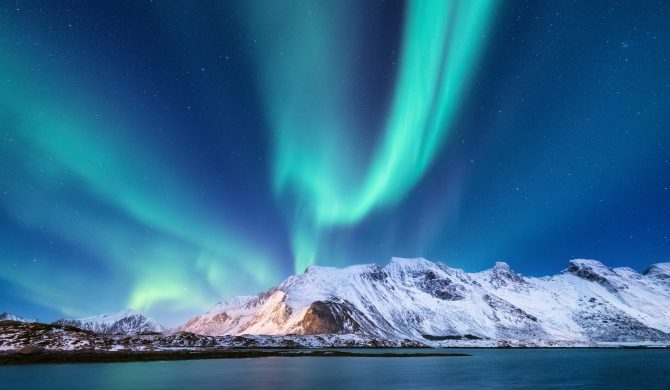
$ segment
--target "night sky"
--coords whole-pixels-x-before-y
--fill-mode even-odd
[[[360,263],[386,264],[391,256],[422,257],[474,272],[503,260],[523,274],[544,275],[560,272],[571,258],[595,258],[611,266],[629,266],[639,270],[670,258],[670,3],[647,1],[384,1],[95,1],[5,1],[0,11],[0,310],[45,320],[96,314],[131,307],[172,326],[232,295],[256,293],[313,264],[337,266]]]

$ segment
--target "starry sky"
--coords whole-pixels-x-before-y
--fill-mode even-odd
[[[6,1],[0,9],[0,309],[43,320],[90,315],[131,307],[172,326],[232,295],[256,293],[313,264],[336,266],[361,263],[385,264],[391,256],[423,257],[475,272],[502,260],[526,275],[557,274],[571,258],[596,258],[611,266],[630,266],[641,272],[649,264],[670,260],[670,6],[662,1],[400,1],[256,0],[252,1]]]

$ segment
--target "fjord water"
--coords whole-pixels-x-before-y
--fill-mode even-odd
[[[387,389],[471,388],[482,389],[513,388],[625,388],[670,389],[670,350],[605,349],[448,349],[438,351],[448,353],[469,353],[467,357],[292,357],[279,357],[244,359],[224,359],[123,363],[59,364],[12,366],[0,367],[0,388],[126,389],[130,388],[153,389],[186,388],[241,389],[368,389],[377,387]],[[399,353],[405,352],[416,353],[418,350],[392,350]],[[365,352],[392,352],[376,350],[365,350]],[[421,350],[427,353],[437,350]]]

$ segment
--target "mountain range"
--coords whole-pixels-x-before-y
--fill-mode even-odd
[[[53,324],[70,326],[97,333],[110,334],[132,334],[155,333],[162,333],[167,329],[160,325],[153,319],[133,310],[124,310],[116,313],[106,314],[77,319],[60,319]]]
[[[385,267],[374,265],[358,265],[340,269],[312,265],[304,273],[290,277],[272,289],[254,296],[242,296],[214,305],[210,311],[189,320],[180,330],[205,335],[357,334],[389,340],[407,339],[420,341],[465,340],[517,340],[535,342],[629,342],[670,340],[670,263],[655,264],[641,274],[629,268],[610,268],[595,260],[572,260],[563,272],[550,277],[527,277],[512,271],[506,263],[498,262],[493,268],[477,273],[468,273],[420,258],[412,259],[393,258]]]
[[[497,346],[506,345],[547,346],[594,345],[608,343],[649,343],[670,344],[670,263],[654,264],[641,274],[629,268],[610,268],[595,260],[571,260],[566,269],[554,276],[528,277],[515,272],[505,263],[499,262],[493,268],[475,273],[469,273],[421,258],[413,259],[393,258],[387,266],[357,265],[344,268],[310,266],[304,273],[292,276],[267,291],[252,296],[238,296],[216,304],[206,313],[192,318],[176,329],[168,330],[149,317],[131,310],[74,320],[58,320],[53,325],[67,328],[72,327],[99,334],[118,335],[167,334],[193,334],[199,338],[188,341],[198,343],[244,343],[273,345],[289,341],[317,347],[324,335],[340,337],[327,341],[357,345],[400,345],[465,346]],[[0,320],[31,322],[5,312]],[[273,337],[284,341],[266,341]]]

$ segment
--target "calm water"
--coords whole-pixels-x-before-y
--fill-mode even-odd
[[[445,352],[464,352],[473,355],[468,357],[386,358],[318,357],[240,359],[236,360],[201,360],[161,362],[11,366],[0,367],[0,387],[13,388],[122,389],[126,388],[159,389],[177,388],[252,389],[258,388],[279,389],[368,389],[374,387],[388,389],[455,388],[619,388],[670,389],[670,350],[597,350],[591,349],[569,350],[492,350],[480,349],[460,350],[450,349]]]

